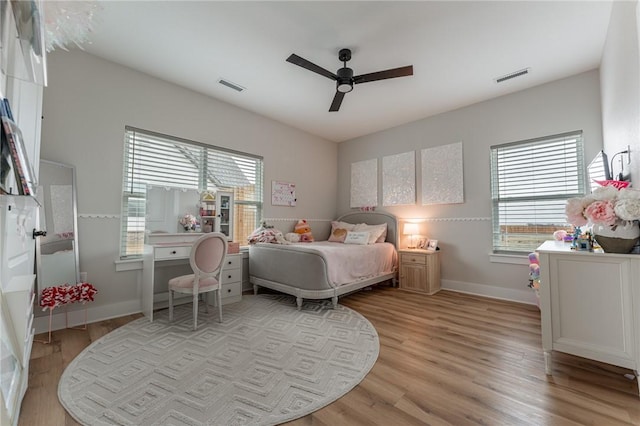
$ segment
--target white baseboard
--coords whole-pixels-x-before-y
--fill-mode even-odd
[[[519,289],[512,289],[467,282],[448,280],[441,280],[441,287],[444,289],[462,293],[470,294],[504,300],[517,302],[521,303],[537,305],[537,299],[533,290],[527,288]],[[522,287],[526,287],[525,283]]]
[[[536,305],[537,301],[534,291],[527,289],[518,290],[473,283],[449,280],[441,280],[442,289],[498,299]],[[94,307],[88,306],[87,311],[87,323],[92,323],[124,316],[141,312],[140,300],[130,301]],[[83,325],[85,321],[85,309],[69,311],[68,316],[68,326],[75,327]],[[52,331],[66,328],[64,307],[55,309],[52,318]],[[47,311],[47,315],[34,318],[35,334],[46,333],[49,328],[49,316]],[[243,290],[253,287],[243,285]]]
[[[140,300],[129,301],[93,307],[89,303],[87,306],[87,323],[92,323],[124,316],[141,312]],[[52,331],[66,328],[65,315],[65,307],[54,308],[52,319]],[[68,323],[69,327],[73,327],[82,326],[85,322],[85,309],[68,311]],[[33,322],[36,334],[45,333],[49,331],[49,311],[47,310],[47,315],[35,317]]]

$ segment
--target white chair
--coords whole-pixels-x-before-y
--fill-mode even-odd
[[[173,321],[173,300],[174,292],[193,294],[193,330],[197,330],[198,297],[203,293],[203,301],[208,314],[208,292],[217,291],[216,300],[219,310],[219,321],[222,322],[221,283],[221,274],[228,247],[227,238],[223,233],[207,233],[194,242],[190,254],[190,265],[194,273],[173,278],[168,282],[169,292],[169,321]]]

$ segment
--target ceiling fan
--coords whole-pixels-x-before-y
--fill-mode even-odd
[[[344,64],[343,68],[338,69],[335,74],[295,54],[291,54],[286,61],[336,81],[336,93],[329,110],[331,112],[338,111],[345,94],[353,90],[353,85],[363,83],[386,79],[413,75],[413,67],[412,65],[370,73],[361,75],[353,76],[353,70],[347,67],[347,63],[351,58],[351,49],[340,49],[338,57]]]

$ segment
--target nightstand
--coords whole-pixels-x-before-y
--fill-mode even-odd
[[[429,251],[417,249],[403,249],[398,251],[400,256],[399,273],[399,288],[406,290],[418,292],[430,295],[434,294],[441,289],[440,270],[440,251]]]

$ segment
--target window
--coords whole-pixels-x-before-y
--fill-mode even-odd
[[[263,183],[263,162],[261,157],[138,129],[127,126],[125,130],[125,137],[121,231],[120,258],[139,257],[142,253],[144,244],[147,189],[150,185],[184,189],[229,191],[234,193],[234,241],[245,242],[247,237],[259,224],[262,213]]]
[[[543,242],[553,238],[552,234],[555,230],[562,229],[571,230],[564,213],[567,198],[584,196],[586,189],[582,131],[493,146],[491,148],[491,183],[493,211],[493,249],[497,252],[531,252]]]

